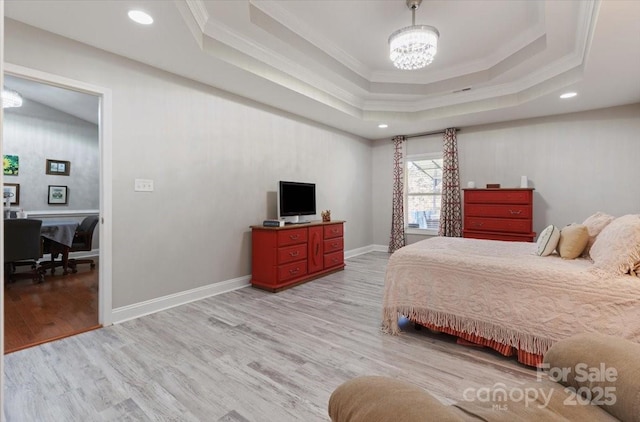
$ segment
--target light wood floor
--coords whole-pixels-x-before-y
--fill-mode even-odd
[[[410,330],[396,337],[380,332],[380,321],[384,270],[389,255],[382,253],[370,253],[347,260],[346,270],[276,294],[249,288],[242,289],[130,321],[10,354],[5,357],[4,415],[7,421],[204,421],[246,422],[328,421],[327,404],[330,393],[341,383],[358,375],[385,375],[407,380],[425,388],[447,404],[460,399],[466,387],[490,387],[498,381],[511,386],[535,379],[535,371],[487,350],[460,346],[448,337]]]
[[[4,331],[5,353],[10,353],[28,347],[75,334],[99,327],[98,320],[98,268],[91,270],[88,264],[78,265],[78,273],[63,275],[61,268],[57,268],[54,276],[47,272],[43,283],[35,284],[29,279],[20,279],[5,285],[4,305],[5,319]],[[28,267],[23,267],[21,271],[28,270]]]

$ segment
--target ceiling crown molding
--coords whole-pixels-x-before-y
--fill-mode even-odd
[[[627,54],[640,48],[635,22],[640,14],[640,2],[588,0],[574,1],[536,0],[514,2],[507,0],[452,2],[444,0],[430,0],[424,23],[434,23],[441,32],[442,49],[431,67],[415,72],[394,71],[388,57],[387,35],[406,24],[406,9],[400,0],[347,2],[319,1],[314,2],[239,0],[176,0],[146,3],[159,24],[142,31],[125,19],[120,2],[79,2],[73,14],[69,14],[62,2],[9,2],[6,6],[11,47],[18,50],[22,39],[47,37],[18,25],[16,21],[75,40],[259,102],[342,129],[373,137],[383,133],[372,120],[383,120],[392,128],[408,133],[453,125],[458,126],[584,110],[638,102],[640,87],[633,83],[640,70],[640,60]],[[575,101],[558,101],[558,94],[568,87],[581,93]],[[87,26],[89,18],[98,15],[104,18]],[[625,66],[611,65],[623,61]]]
[[[362,75],[385,75],[373,72],[319,35],[314,33],[297,18],[275,2],[248,2],[248,21],[273,36],[272,43],[246,35],[209,16],[201,0],[188,0],[187,4],[196,21],[204,27],[202,49],[233,65],[330,106],[349,111],[351,115],[373,110],[390,113],[407,112],[411,113],[459,105],[462,112],[468,112],[467,102],[471,102],[483,110],[482,101],[490,103],[491,98],[515,94],[539,85],[540,96],[557,86],[551,83],[543,90],[543,82],[584,64],[587,42],[594,29],[596,0],[577,2],[571,7],[578,7],[575,43],[571,50],[559,58],[537,64],[535,68],[523,73],[521,69],[536,56],[547,53],[548,39],[545,29],[545,13],[554,13],[544,8],[553,7],[546,3],[539,3],[536,7],[535,24],[504,45],[489,57],[470,64],[466,63],[452,70],[448,77],[443,79],[444,71],[434,73],[421,79],[433,82],[421,83],[379,82],[362,79]],[[505,75],[519,70],[522,74],[514,80],[497,81]],[[460,95],[459,91],[472,87],[472,91]],[[282,48],[283,44],[294,48]],[[388,77],[397,81],[402,78]]]
[[[368,80],[372,79],[372,70],[362,62],[346,52],[341,48],[310,28],[308,24],[302,21],[275,2],[249,0],[250,6],[261,11],[302,38],[315,46],[342,64],[362,78]]]

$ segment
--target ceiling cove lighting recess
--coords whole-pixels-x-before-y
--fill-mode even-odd
[[[567,92],[560,95],[561,100],[562,99],[566,99],[571,98],[577,96],[577,93],[575,92]]]
[[[130,10],[128,13],[129,18],[135,22],[144,25],[149,25],[153,23],[153,18],[148,14],[147,13],[140,10]]]
[[[388,124],[382,123],[378,125],[378,128],[385,129],[383,128],[388,128]]]

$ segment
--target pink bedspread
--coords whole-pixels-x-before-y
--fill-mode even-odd
[[[535,244],[531,243],[436,237],[407,246],[395,252],[390,258],[386,272],[383,306],[383,330],[394,334],[398,333],[397,316],[401,314],[418,321],[473,334],[536,354],[544,354],[552,344],[561,339],[580,332],[599,332],[623,337],[640,343],[640,278],[628,275],[614,278],[602,279],[587,271],[592,264],[588,259],[564,260],[557,256],[540,257],[535,254]]]

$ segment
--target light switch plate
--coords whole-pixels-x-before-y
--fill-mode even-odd
[[[153,192],[154,190],[154,181],[150,179],[135,179],[134,184],[134,191],[139,192]]]

